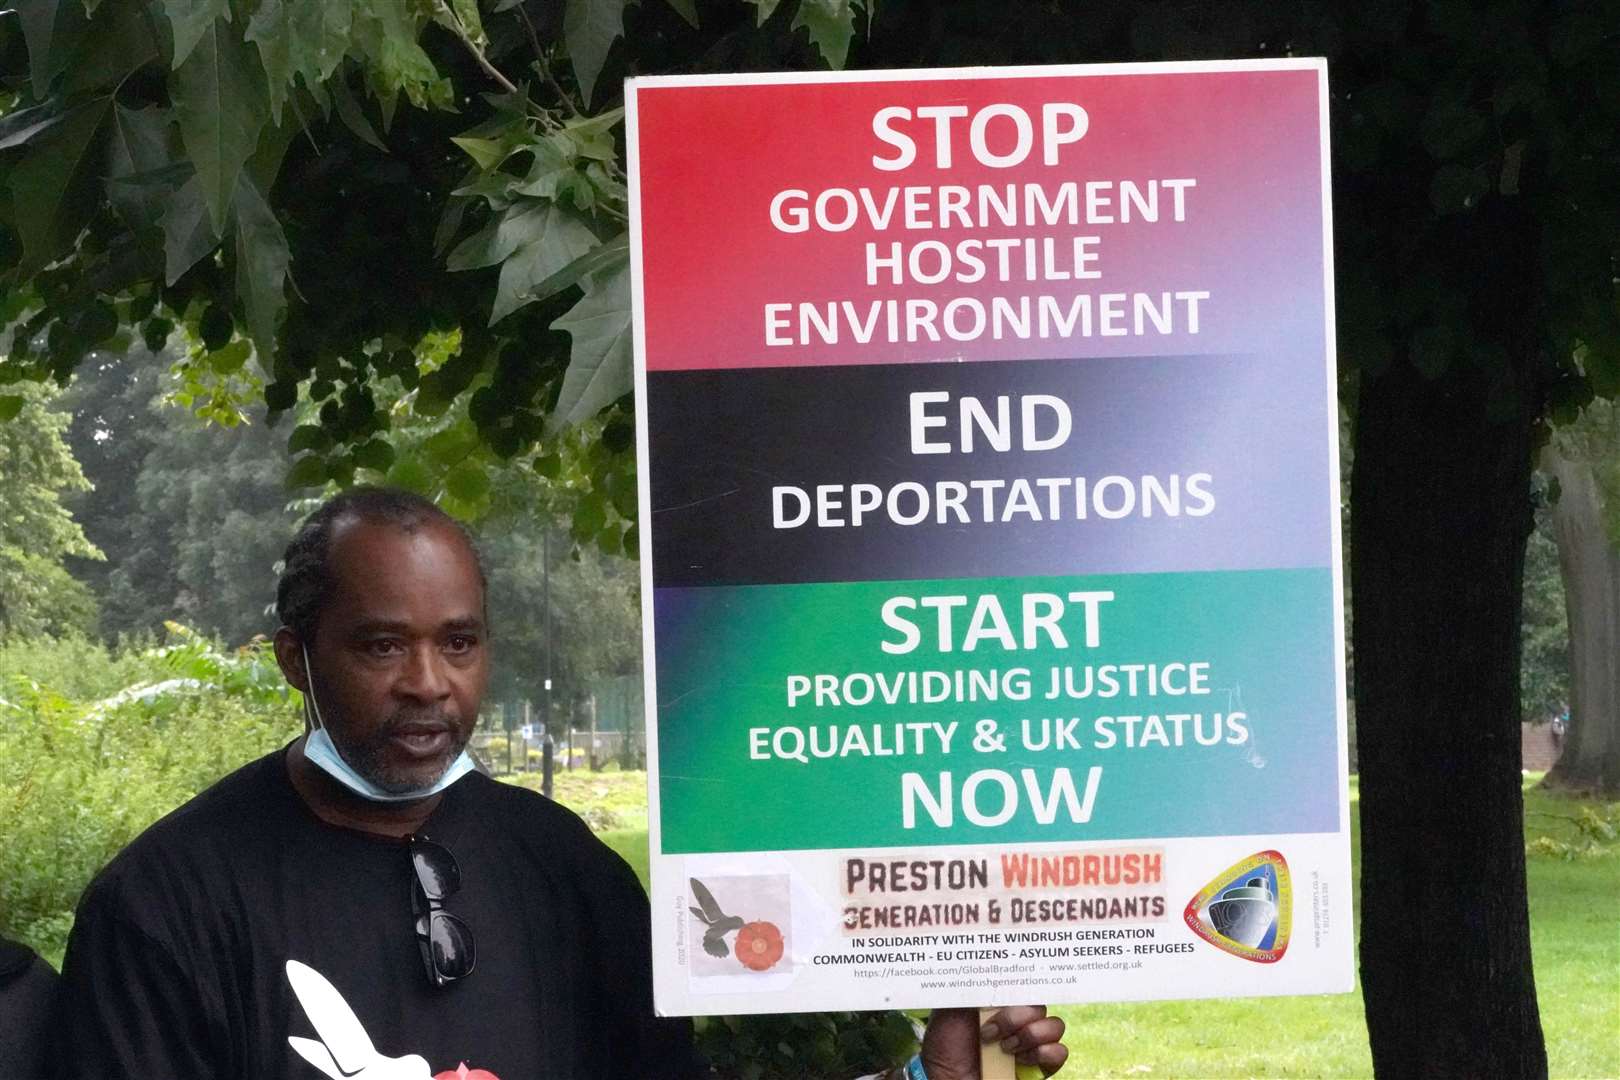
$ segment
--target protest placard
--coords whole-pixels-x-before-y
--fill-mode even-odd
[[[1155,65],[646,78],[627,85],[656,999],[661,1013],[699,1014],[1348,991],[1352,941],[1325,66],[1315,59]]]

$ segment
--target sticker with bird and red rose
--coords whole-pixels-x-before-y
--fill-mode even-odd
[[[731,975],[784,971],[792,966],[789,944],[790,921],[787,917],[788,880],[785,876],[753,875],[738,877],[710,877],[707,883],[695,877],[689,879],[692,903],[687,908],[695,921],[694,936],[699,947],[693,950],[693,974],[702,976]]]

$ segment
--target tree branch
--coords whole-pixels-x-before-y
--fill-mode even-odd
[[[482,49],[474,42],[461,21],[445,0],[435,0],[435,6],[446,18],[449,26],[482,68],[506,93],[518,94],[520,89],[492,64]]]
[[[569,113],[576,118],[584,115],[569,95],[552,74],[536,30],[523,4],[519,3],[515,9],[523,25],[535,55],[535,67],[546,83],[563,102]]]

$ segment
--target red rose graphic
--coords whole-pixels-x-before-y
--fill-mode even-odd
[[[435,1075],[432,1080],[499,1080],[496,1074],[482,1069],[469,1069],[463,1061],[455,1071],[446,1070]]]
[[[780,929],[773,923],[766,921],[756,921],[745,924],[738,932],[734,947],[737,958],[745,966],[754,971],[764,971],[775,965],[783,957],[784,943]]]

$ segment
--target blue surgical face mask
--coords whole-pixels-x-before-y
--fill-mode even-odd
[[[338,751],[322,721],[314,686],[313,674],[306,647],[302,647],[309,690],[304,699],[306,717],[312,729],[306,738],[304,754],[309,761],[353,793],[367,800],[381,802],[401,802],[418,800],[441,792],[474,768],[470,755],[463,749],[438,780],[426,786],[401,792],[388,791],[354,770]]]

